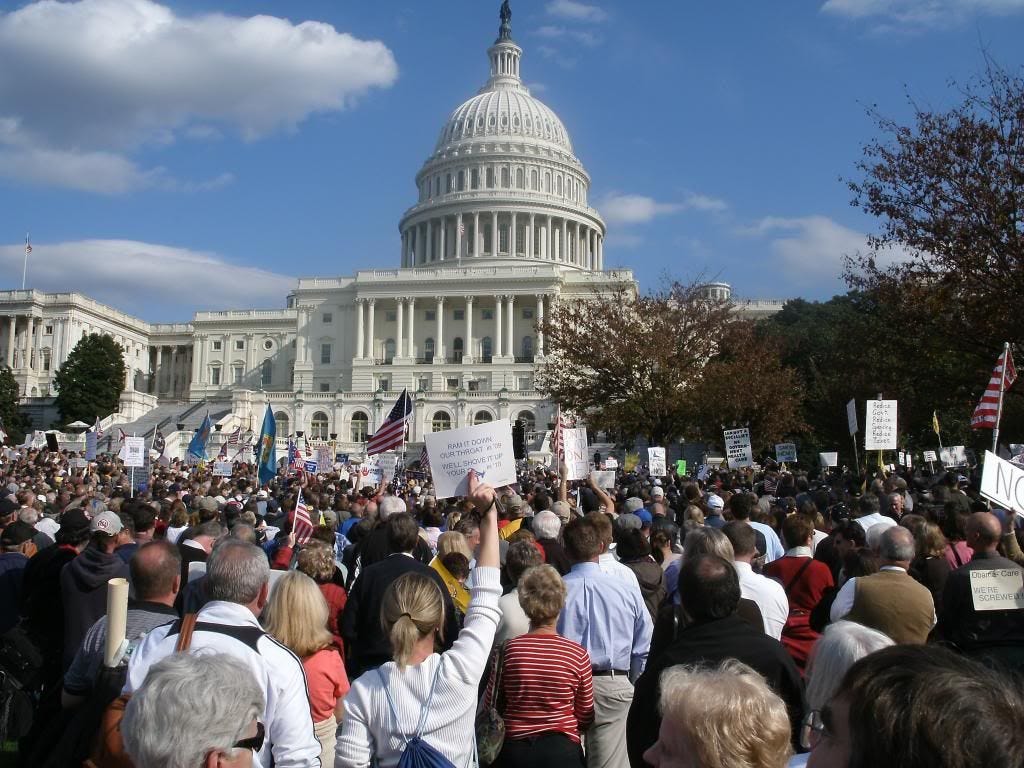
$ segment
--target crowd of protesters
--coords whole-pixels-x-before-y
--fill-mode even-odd
[[[252,464],[236,463],[231,477],[213,477],[209,466],[158,462],[133,492],[128,473],[112,455],[87,463],[68,453],[3,448],[0,467],[0,729],[17,741],[20,765],[167,768],[207,766],[394,766],[410,751],[441,765],[754,768],[809,765],[815,768],[1010,768],[1024,761],[1024,608],[979,605],[977,577],[993,571],[1022,586],[1024,526],[1013,510],[991,509],[966,476],[908,470],[865,477],[846,471],[714,470],[695,478],[617,470],[614,488],[572,481],[546,467],[521,468],[517,486],[495,489],[471,473],[466,498],[437,499],[428,472],[408,471],[387,485],[364,487],[340,464],[315,476],[285,469],[261,487]],[[120,662],[106,667],[108,580],[128,578],[131,593]],[[300,492],[314,529],[310,535],[294,521]]]

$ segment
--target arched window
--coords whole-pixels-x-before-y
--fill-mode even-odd
[[[504,188],[508,188],[510,185],[510,179],[509,170],[506,166],[501,169],[501,186]]]
[[[487,411],[480,411],[475,414],[473,421],[474,425],[485,424],[493,421],[493,417],[491,413]]]
[[[384,348],[384,354],[385,362],[389,364],[392,363],[395,356],[396,347],[395,340],[390,338],[385,341]]]
[[[532,360],[533,356],[533,336],[525,336],[522,340],[522,356],[527,360]]]
[[[321,411],[317,411],[312,415],[309,437],[314,440],[327,440],[329,432],[329,420],[327,414]]]
[[[272,380],[273,362],[269,359],[265,359],[261,365],[261,388],[265,389],[269,389],[271,385]]]
[[[465,171],[461,170],[458,173],[458,191],[465,191]]]
[[[556,195],[561,196],[563,193],[563,187],[562,178],[560,175],[556,177],[556,189],[555,191]]]
[[[481,354],[484,362],[491,362],[492,356],[492,338],[488,336],[481,339]]]
[[[494,169],[489,166],[486,170],[486,188],[493,188],[495,184],[494,183]]]
[[[431,432],[438,432],[447,430],[451,428],[451,417],[446,411],[438,411],[433,414],[431,425]]]
[[[456,358],[456,362],[460,360],[464,353],[464,343],[462,337],[455,337],[452,348],[454,357]]]
[[[362,412],[357,412],[352,415],[350,422],[350,432],[351,442],[363,442],[366,440],[368,431],[368,415]]]
[[[454,185],[452,174],[449,172],[446,176],[446,192],[452,192],[454,189],[453,183]]]
[[[290,422],[287,413],[283,412],[276,412],[274,416],[276,424],[276,434],[279,436],[286,436],[290,434],[290,428],[289,426]]]
[[[435,354],[435,341],[431,336],[424,340],[424,359],[428,362],[432,362]]]
[[[545,172],[544,177],[544,181],[543,192],[551,192],[551,172]]]
[[[478,189],[480,180],[479,177],[479,173],[478,169],[472,169],[470,175],[470,181],[471,189]]]
[[[536,169],[532,169],[530,173],[530,190],[538,190],[538,173]]]
[[[527,433],[535,431],[536,425],[536,420],[534,415],[531,411],[525,410],[518,413],[516,417],[516,420],[522,423]]]

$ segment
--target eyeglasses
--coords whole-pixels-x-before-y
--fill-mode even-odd
[[[263,723],[257,720],[256,723],[256,733],[254,736],[240,740],[233,745],[233,749],[251,750],[257,752],[261,751],[265,738],[265,728]]]
[[[800,746],[806,750],[811,750],[820,742],[822,738],[828,734],[828,729],[821,710],[811,710],[805,717],[802,724],[800,734]]]

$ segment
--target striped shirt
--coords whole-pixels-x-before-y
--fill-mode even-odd
[[[498,699],[499,711],[503,716],[507,739],[517,739],[552,731],[563,733],[576,742],[580,742],[579,732],[589,726],[594,718],[594,710],[591,661],[588,652],[576,642],[555,634],[527,634],[509,640],[505,646],[502,674],[502,693]],[[489,706],[494,694],[494,673],[493,668],[485,696]]]

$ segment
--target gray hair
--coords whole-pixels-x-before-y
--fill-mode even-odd
[[[269,563],[266,555],[260,547],[235,539],[224,539],[213,550],[208,558],[206,588],[207,596],[211,601],[218,600],[247,605],[257,599],[262,588],[269,580]]]
[[[907,562],[915,559],[916,549],[913,534],[907,529],[900,526],[890,526],[887,530],[883,531],[879,539],[878,551],[881,559],[897,562]]]
[[[41,515],[34,507],[24,507],[19,511],[18,518],[20,521],[33,526],[40,520]]]
[[[687,532],[683,544],[683,561],[701,554],[713,554],[733,564],[735,554],[731,542],[725,534],[719,529],[704,526]]]
[[[233,753],[235,744],[244,737],[251,723],[263,714],[265,703],[264,695],[248,666],[235,657],[227,654],[197,653],[192,654],[178,653],[165,658],[150,669],[143,684],[127,704],[121,724],[125,750],[135,763],[146,768],[192,768],[201,764],[210,751]]]
[[[532,526],[532,530],[539,539],[555,539],[559,535],[561,528],[561,521],[557,515],[553,512],[545,510],[535,515]]]
[[[883,648],[894,645],[894,641],[882,632],[848,620],[842,620],[827,626],[822,637],[816,643],[808,666],[806,696],[809,709],[821,709],[832,697],[849,668],[860,659]]]
[[[391,515],[405,513],[407,510],[405,502],[400,498],[396,496],[386,496],[380,500],[378,507],[378,517],[381,521],[388,519]]]

